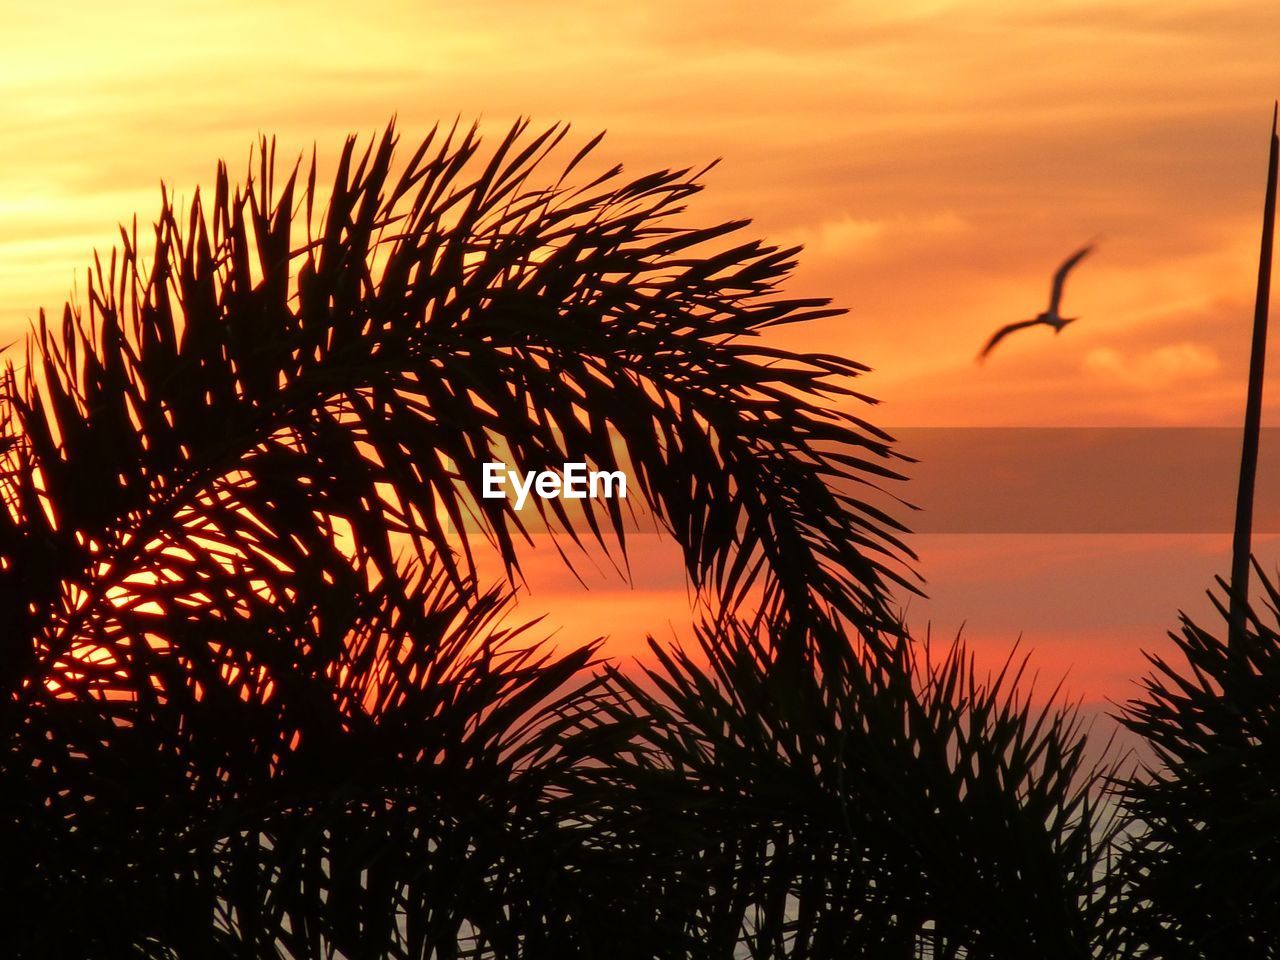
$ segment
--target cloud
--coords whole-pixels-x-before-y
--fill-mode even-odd
[[[1087,352],[1081,364],[1085,373],[1109,383],[1141,390],[1162,390],[1179,381],[1207,379],[1219,373],[1222,367],[1221,359],[1214,350],[1200,343],[1186,341],[1149,350],[1124,353],[1109,347],[1100,347]]]
[[[937,213],[906,217],[882,218],[865,218],[848,215],[820,222],[813,226],[796,230],[787,240],[804,244],[806,260],[844,257],[872,253],[879,255],[904,249],[914,249],[922,243],[953,237],[966,231],[969,226],[963,218],[950,210]]]

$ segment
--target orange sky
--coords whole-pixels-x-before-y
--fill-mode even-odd
[[[497,129],[523,113],[539,121],[570,120],[583,135],[608,128],[603,154],[635,169],[724,158],[694,212],[705,219],[751,215],[760,234],[808,246],[792,291],[834,296],[852,314],[791,334],[791,344],[844,352],[877,368],[862,387],[887,401],[874,415],[884,425],[1235,424],[1242,400],[1268,113],[1280,86],[1280,13],[1271,2],[893,2],[877,13],[856,2],[456,2],[273,3],[268,11],[247,0],[120,3],[56,3],[5,10],[0,47],[0,338],[18,334],[39,306],[57,306],[118,221],[155,210],[160,178],[185,191],[210,179],[216,157],[242,158],[259,132],[276,133],[287,153],[317,144],[331,154],[348,131],[373,131],[395,112],[407,136],[459,115]],[[1141,644],[1158,645],[1179,604],[1192,606],[1226,560],[1222,538],[933,537],[918,543],[932,599],[911,609],[949,635],[962,623],[983,648],[1006,650],[1021,631],[1051,669],[1075,662],[1076,690],[1088,696],[1123,695]],[[1071,248],[1099,233],[1104,242],[1071,280],[1066,310],[1085,318],[1058,339],[1036,330],[1009,342],[981,369],[971,359],[992,327],[1040,310],[1052,267]],[[610,586],[582,599],[567,632],[607,630],[618,609],[634,610],[637,624],[681,592],[661,583],[622,593]],[[1280,358],[1272,359],[1268,410],[1280,413]],[[542,596],[570,589],[560,578],[542,575]]]

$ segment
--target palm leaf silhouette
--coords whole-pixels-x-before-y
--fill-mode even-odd
[[[1159,958],[1275,957],[1280,954],[1280,928],[1274,907],[1280,888],[1280,850],[1274,825],[1280,808],[1280,767],[1277,763],[1276,706],[1280,692],[1280,591],[1262,570],[1257,569],[1265,594],[1263,614],[1251,604],[1249,585],[1254,500],[1260,434],[1280,140],[1277,136],[1277,104],[1273,105],[1250,364],[1230,579],[1216,581],[1226,600],[1210,595],[1226,626],[1226,641],[1183,614],[1180,632],[1171,633],[1179,658],[1147,655],[1154,671],[1143,680],[1143,695],[1128,701],[1119,719],[1145,739],[1156,760],[1120,783],[1131,825],[1113,884],[1123,893],[1123,918],[1117,925],[1149,956]]]
[[[1154,670],[1143,681],[1142,695],[1127,702],[1121,719],[1151,745],[1155,761],[1124,782],[1124,800],[1134,822],[1118,876],[1126,883],[1132,937],[1149,945],[1149,957],[1275,957],[1280,935],[1273,904],[1280,891],[1280,847],[1274,827],[1280,796],[1280,768],[1276,761],[1276,706],[1280,701],[1280,636],[1276,624],[1280,593],[1264,571],[1255,567],[1268,599],[1266,612],[1245,606],[1244,635],[1232,640],[1239,623],[1230,602],[1231,584],[1219,579],[1220,596],[1213,599],[1225,626],[1221,636],[1183,616],[1180,632],[1173,634],[1177,659],[1147,654]]]
[[[799,621],[831,605],[870,635],[883,628],[883,584],[904,578],[888,558],[906,555],[889,518],[831,489],[830,481],[890,476],[888,438],[852,416],[831,412],[827,399],[854,395],[844,381],[863,368],[835,357],[790,354],[750,340],[761,328],[832,314],[822,301],[781,299],[773,292],[796,252],[750,243],[701,252],[741,224],[694,230],[665,224],[697,186],[686,170],[619,182],[614,170],[583,188],[530,188],[526,181],[565,132],[555,128],[532,137],[518,124],[483,162],[476,134],[432,133],[397,174],[391,129],[359,156],[351,140],[343,150],[325,215],[316,218],[315,160],[302,187],[295,169],[279,184],[271,144],[263,143],[258,174],[233,193],[224,167],[209,211],[198,195],[185,217],[167,200],[156,228],[154,262],[145,267],[135,229],[90,276],[88,317],[67,308],[59,329],[42,317],[26,358],[30,376],[8,382],[11,516],[0,521],[0,553],[23,570],[0,595],[11,620],[41,631],[72,580],[95,584],[58,634],[65,646],[148,547],[154,534],[199,513],[206,537],[237,550],[254,516],[267,523],[301,522],[312,505],[351,524],[360,565],[385,576],[394,564],[391,533],[408,536],[420,559],[432,554],[459,580],[467,574],[470,539],[456,564],[441,516],[460,532],[478,522],[514,572],[524,523],[507,501],[472,497],[483,463],[500,451],[526,470],[581,458],[613,469],[623,450],[639,490],[682,546],[695,587],[732,606],[760,579],[767,602]],[[585,525],[597,539],[624,535],[624,517],[587,502]],[[213,490],[242,507],[210,517]],[[295,213],[306,209],[307,239],[294,237]],[[50,571],[39,584],[19,582],[32,569]],[[567,522],[555,501],[539,509]]]
[[[218,635],[226,657],[212,663],[196,644],[214,631],[180,633],[172,656],[147,658],[161,670],[165,659],[181,659],[172,672],[186,679],[132,700],[60,700],[33,714],[11,752],[6,803],[6,867],[22,875],[6,892],[6,939],[18,956],[426,956],[445,947],[478,956],[511,955],[531,934],[567,950],[580,938],[572,923],[573,878],[562,876],[571,837],[556,824],[554,790],[583,758],[557,746],[557,716],[591,691],[593,681],[571,682],[591,659],[591,647],[559,657],[493,624],[505,601],[497,594],[458,593],[439,571],[360,596],[338,595],[244,632]],[[271,661],[270,688],[247,689],[263,666],[250,652],[270,643],[289,651]]]
[[[514,577],[527,524],[508,504],[471,495],[481,465],[499,451],[524,470],[573,459],[632,470],[636,488],[682,547],[692,583],[726,614],[758,585],[772,636],[796,653],[824,637],[836,663],[855,645],[821,626],[842,617],[864,641],[896,628],[885,612],[887,584],[908,581],[898,524],[832,485],[894,476],[888,436],[832,406],[863,367],[837,357],[791,354],[752,339],[762,328],[833,314],[824,301],[783,299],[775,290],[796,253],[752,242],[718,246],[740,223],[695,230],[668,222],[699,186],[689,170],[624,179],[615,168],[579,187],[565,186],[596,140],[570,159],[546,188],[529,185],[566,131],[532,134],[520,123],[484,158],[476,132],[435,131],[398,167],[391,128],[362,152],[348,140],[327,198],[317,186],[316,162],[278,174],[270,142],[242,189],[221,166],[212,203],[198,195],[184,212],[168,196],[147,245],[134,225],[90,273],[86,306],[38,323],[0,398],[0,593],[3,772],[4,925],[13,955],[358,957],[574,955],[622,941],[660,953],[667,930],[632,897],[653,876],[653,857],[637,857],[585,811],[610,797],[594,775],[637,749],[638,718],[621,713],[613,687],[586,675],[594,647],[553,654],[498,621],[505,597],[476,584],[475,530],[494,543]],[[541,517],[565,536],[626,553],[621,510],[589,506],[579,525],[550,503]],[[598,714],[616,721],[602,730],[581,722]]]
[[[592,805],[607,834],[621,836],[652,859],[650,884],[641,897],[679,956],[965,958],[1120,956],[1112,930],[1118,894],[1103,870],[1119,821],[1100,801],[1110,765],[1091,766],[1078,715],[1053,697],[1038,707],[1023,688],[1023,665],[1011,660],[997,676],[982,678],[959,642],[932,660],[928,647],[899,636],[889,657],[863,653],[862,669],[800,680],[770,668],[776,654],[763,625],[721,622],[700,631],[701,657],[653,644],[658,664],[644,679],[614,670],[618,705],[608,718],[585,721],[610,730],[617,714],[642,717],[638,747],[598,774],[616,788],[615,802]],[[650,832],[653,821],[667,826],[657,838]]]

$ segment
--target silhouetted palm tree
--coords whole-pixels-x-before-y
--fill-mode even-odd
[[[1150,744],[1156,761],[1125,783],[1125,802],[1135,823],[1118,876],[1127,882],[1133,937],[1147,946],[1146,956],[1166,958],[1280,957],[1280,922],[1274,906],[1280,895],[1280,837],[1275,830],[1280,807],[1280,641],[1276,620],[1280,594],[1261,570],[1257,571],[1269,597],[1267,619],[1247,609],[1246,630],[1235,650],[1228,638],[1232,618],[1228,600],[1214,599],[1225,625],[1221,636],[1183,617],[1181,632],[1172,635],[1179,659],[1149,655],[1155,671],[1143,681],[1144,695],[1128,702],[1122,720]],[[1223,593],[1229,597],[1229,584],[1220,582]]]
[[[890,607],[889,586],[910,583],[899,525],[846,490],[893,474],[888,436],[835,407],[863,367],[835,356],[787,353],[756,338],[767,327],[833,314],[824,302],[780,296],[795,250],[723,241],[740,223],[695,230],[669,219],[699,186],[689,170],[624,179],[617,168],[570,187],[594,140],[541,187],[533,182],[565,134],[516,126],[486,158],[474,133],[434,132],[397,166],[391,130],[362,153],[348,141],[329,192],[317,187],[315,162],[279,177],[269,143],[243,189],[220,168],[214,200],[181,211],[166,198],[151,247],[132,228],[90,275],[87,309],[40,321],[0,400],[0,674],[2,923],[11,956],[245,957],[788,956],[1084,956],[1099,952],[1109,887],[1095,883],[1109,827],[1097,814],[1071,712],[1032,709],[1015,691],[1016,674],[981,683],[958,648],[934,666],[912,649]],[[514,580],[527,523],[508,501],[475,497],[482,463],[498,457],[526,470],[580,460],[629,471],[638,492],[682,549],[689,578],[712,610],[699,636],[708,666],[669,650],[645,682],[596,661],[596,646],[554,652],[505,619],[509,587],[478,584],[477,535],[492,541]],[[624,555],[627,517],[612,501],[572,518],[551,501],[535,502],[571,564],[576,542]]]
[[[616,804],[598,805],[610,836],[649,831],[651,820],[674,825],[661,844],[637,837],[633,845],[684,867],[641,902],[660,905],[682,956],[941,958],[1114,956],[1110,923],[1116,904],[1102,867],[1120,821],[1099,804],[1098,788],[1110,768],[1092,768],[1076,711],[1056,704],[1033,706],[1018,662],[984,680],[959,642],[932,658],[929,646],[900,637],[888,658],[865,653],[861,670],[846,670],[838,677],[779,678],[766,629],[721,624],[699,631],[701,657],[652,645],[660,664],[643,680],[615,670],[613,679],[630,714],[643,719],[638,749],[600,773],[618,786]]]
[[[348,141],[322,214],[315,164],[280,175],[267,142],[245,187],[233,189],[222,167],[212,205],[197,196],[187,212],[166,198],[151,247],[132,229],[90,275],[86,313],[68,306],[59,325],[43,318],[4,385],[0,595],[6,929],[20,952],[149,955],[421,956],[587,947],[609,901],[593,876],[608,857],[569,828],[561,779],[586,761],[604,762],[630,728],[562,743],[564,714],[599,682],[580,676],[593,648],[558,655],[514,642],[493,623],[502,598],[476,586],[471,544],[477,526],[516,572],[523,521],[508,502],[474,497],[481,466],[498,452],[524,470],[575,459],[630,470],[633,484],[683,549],[691,581],[715,605],[730,611],[759,583],[763,610],[805,649],[811,623],[836,612],[871,640],[887,626],[884,587],[905,552],[889,519],[832,491],[828,481],[889,474],[887,436],[829,406],[862,367],[832,356],[792,355],[753,339],[762,328],[832,314],[822,301],[784,299],[774,292],[796,252],[749,242],[716,246],[741,223],[694,230],[667,221],[698,187],[689,170],[623,179],[617,167],[577,187],[566,182],[599,138],[572,157],[547,187],[530,184],[566,131],[531,134],[519,124],[484,158],[475,132],[435,131],[397,168],[391,129],[362,154]],[[623,512],[590,504],[577,530],[554,502],[538,508],[573,539],[588,535],[616,550],[625,539]]]
[[[1156,761],[1121,783],[1128,837],[1111,886],[1120,909],[1114,926],[1145,956],[1156,958],[1280,957],[1280,926],[1275,905],[1280,895],[1280,837],[1275,829],[1280,809],[1280,629],[1280,592],[1259,568],[1267,609],[1265,621],[1250,602],[1249,580],[1254,494],[1259,451],[1280,146],[1273,104],[1247,396],[1230,580],[1217,582],[1226,599],[1212,598],[1226,627],[1224,640],[1183,615],[1180,633],[1170,634],[1183,661],[1149,654],[1154,672],[1144,680],[1144,695],[1129,702],[1120,718],[1151,747]]]

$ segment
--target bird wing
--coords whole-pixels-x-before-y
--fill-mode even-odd
[[[1052,314],[1058,313],[1066,276],[1077,263],[1093,250],[1093,243],[1079,249],[1063,262],[1054,275],[1048,312]]]
[[[979,361],[983,360],[994,348],[1004,338],[1015,331],[1043,323],[1037,318],[1023,321],[1011,323],[999,329],[986,344],[978,356]]]

